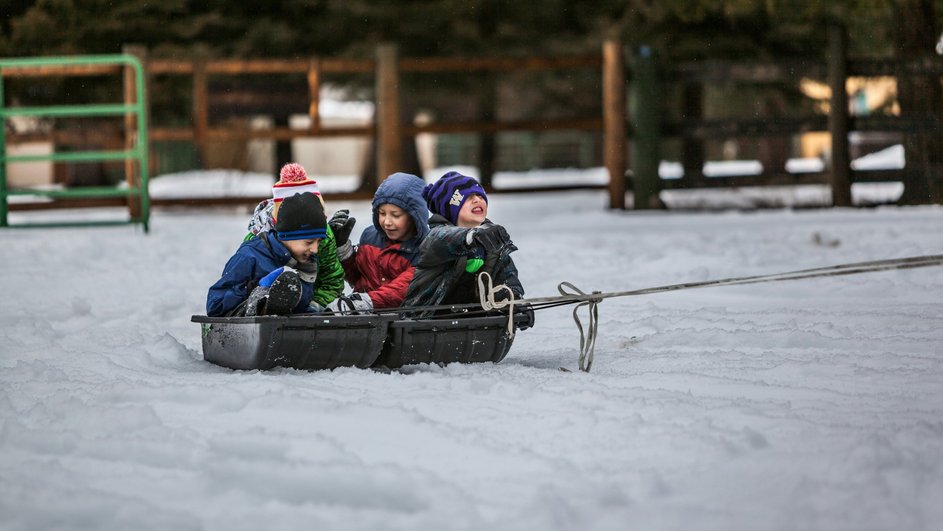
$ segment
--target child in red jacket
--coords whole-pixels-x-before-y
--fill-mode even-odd
[[[419,245],[429,231],[428,211],[421,193],[426,183],[417,176],[404,173],[394,173],[380,184],[372,202],[373,225],[364,230],[356,247],[348,239],[356,221],[347,210],[340,210],[328,221],[337,241],[337,254],[345,271],[345,278],[355,292],[335,301],[327,307],[335,312],[366,311],[376,308],[393,308],[402,305],[419,256]]]

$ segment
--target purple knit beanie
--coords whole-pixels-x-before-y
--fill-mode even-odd
[[[487,202],[487,196],[483,187],[474,179],[454,171],[451,171],[439,178],[436,182],[426,185],[422,193],[422,197],[426,200],[429,210],[446,218],[453,224],[457,224],[457,217],[462,206],[468,197],[473,194],[478,194]]]

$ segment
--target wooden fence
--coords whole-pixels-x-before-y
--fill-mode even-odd
[[[849,133],[882,132],[899,133],[905,138],[937,139],[943,130],[943,116],[903,109],[900,115],[851,116],[846,82],[849,77],[893,77],[900,82],[916,78],[931,78],[938,86],[943,72],[943,60],[938,56],[916,57],[904,60],[852,60],[848,58],[847,37],[842,27],[831,27],[828,37],[828,48],[821,62],[802,60],[772,63],[750,63],[739,61],[709,61],[657,66],[657,58],[635,50],[630,59],[632,79],[629,85],[631,107],[628,118],[631,124],[634,150],[631,164],[636,205],[643,208],[651,204],[658,191],[665,189],[812,184],[830,184],[833,206],[851,206],[851,183],[865,182],[902,181],[907,186],[926,188],[925,202],[943,202],[943,170],[940,153],[907,153],[908,161],[904,169],[852,170],[849,146]],[[824,171],[796,173],[787,172],[783,166],[767,167],[758,176],[704,176],[704,142],[720,138],[793,137],[815,131],[828,131],[831,149]],[[826,80],[830,90],[829,113],[804,116],[768,116],[746,119],[705,119],[701,114],[704,85],[716,83],[765,84],[797,84],[801,78]],[[683,175],[680,179],[665,180],[658,178],[659,146],[668,138],[681,138]],[[665,104],[661,82],[682,87],[679,105],[684,116],[680,121],[670,122],[652,109],[662,109]],[[935,109],[943,108],[943,102],[938,102]]]
[[[204,151],[211,141],[265,139],[285,142],[293,139],[359,136],[375,138],[377,165],[374,182],[357,196],[369,197],[382,178],[402,168],[401,148],[404,142],[421,133],[467,133],[490,134],[512,131],[586,130],[604,133],[603,161],[609,175],[609,206],[624,209],[627,189],[633,191],[635,208],[657,207],[657,192],[666,189],[729,186],[829,183],[835,205],[849,205],[851,182],[906,180],[916,172],[939,184],[939,167],[921,167],[881,172],[851,171],[847,139],[850,131],[895,131],[926,135],[938,134],[942,127],[937,117],[849,117],[845,80],[850,76],[941,75],[943,64],[936,58],[920,58],[909,61],[849,61],[844,33],[838,29],[830,35],[829,48],[820,62],[775,63],[709,62],[662,65],[642,47],[628,53],[620,41],[605,41],[600,54],[564,57],[474,58],[401,58],[395,45],[379,45],[374,59],[317,58],[293,60],[184,60],[150,59],[142,48],[126,47],[125,52],[141,58],[147,76],[190,76],[192,80],[192,121],[190,127],[150,127],[151,141],[187,141]],[[482,121],[417,125],[402,122],[401,114],[400,76],[405,73],[546,71],[544,70],[595,69],[601,73],[601,116],[554,120]],[[309,129],[281,127],[263,130],[210,124],[208,76],[238,76],[299,73],[307,76]],[[745,177],[708,177],[703,174],[704,141],[724,137],[797,135],[812,131],[829,131],[832,141],[831,162],[823,172],[792,174],[781,168],[765,168],[763,174]],[[832,89],[830,114],[769,119],[704,119],[698,112],[703,85],[719,81],[796,83],[802,77],[827,79]],[[374,75],[376,113],[372,127],[325,127],[320,119],[319,98],[324,76],[338,74]],[[674,180],[662,180],[657,173],[663,142],[670,138],[682,138],[684,177]],[[683,85],[685,115],[682,121],[669,122],[661,110],[671,103],[664,101],[664,83]],[[260,198],[221,198],[217,200],[196,199],[154,200],[152,204],[253,202]],[[56,142],[75,140],[56,132]],[[41,72],[20,72],[16,75],[41,75]]]

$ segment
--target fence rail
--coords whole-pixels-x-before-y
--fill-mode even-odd
[[[374,181],[357,193],[368,196],[384,176],[401,168],[400,145],[417,135],[467,133],[486,135],[517,131],[581,130],[603,133],[603,162],[609,173],[609,207],[624,208],[626,191],[633,191],[635,208],[655,207],[659,190],[680,188],[825,183],[831,186],[834,205],[849,205],[851,183],[881,180],[911,180],[928,171],[928,179],[943,179],[932,169],[909,166],[905,170],[854,171],[849,163],[849,133],[879,131],[911,135],[939,135],[943,124],[938,116],[850,116],[845,82],[851,76],[943,76],[943,62],[935,56],[897,60],[849,60],[846,37],[840,27],[829,32],[829,46],[822,58],[769,63],[709,60],[670,65],[657,63],[657,57],[641,48],[630,51],[619,41],[603,42],[601,53],[580,56],[496,58],[478,57],[422,58],[400,57],[395,46],[381,45],[372,59],[328,58],[220,60],[183,60],[149,59],[145,50],[128,46],[125,54],[137,57],[144,69],[144,85],[156,76],[188,76],[192,78],[191,125],[180,127],[149,127],[138,133],[140,140],[192,142],[199,153],[216,141],[268,139],[283,142],[304,138],[365,137],[375,138],[377,163]],[[543,71],[589,69],[600,72],[600,115],[563,119],[541,119],[512,121],[484,120],[421,124],[402,122],[400,84],[402,74]],[[210,76],[293,74],[306,77],[310,126],[301,130],[282,126],[261,130],[210,123]],[[705,143],[721,138],[788,137],[811,132],[827,132],[831,139],[831,159],[822,172],[791,173],[775,167],[753,176],[722,177],[704,176]],[[722,82],[749,85],[796,83],[804,77],[827,81],[832,89],[831,111],[827,114],[722,119],[703,117],[703,87]],[[325,75],[373,75],[376,115],[372,125],[331,127],[322,124],[320,94]],[[106,64],[57,65],[42,61],[2,71],[3,77],[32,77],[50,75],[99,75],[120,72],[126,67]],[[661,146],[669,139],[681,139],[684,174],[681,179],[661,179],[658,174]],[[683,119],[670,120],[664,115],[666,84],[681,88]],[[96,108],[100,112],[131,115],[131,102]],[[65,116],[84,111],[65,107],[43,110],[44,116]],[[50,136],[57,141],[89,140],[66,131],[54,131]],[[112,153],[114,157],[134,155],[133,148]],[[13,111],[27,116],[35,110],[21,108]],[[32,134],[16,138],[33,140],[43,135]],[[145,187],[147,168],[141,167]],[[95,156],[112,157],[101,150]],[[221,203],[239,199],[220,198]]]

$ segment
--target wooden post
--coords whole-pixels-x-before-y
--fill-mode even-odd
[[[4,160],[0,160],[0,227],[8,227],[8,188],[6,168],[7,164],[5,158],[7,156],[6,147],[6,125],[4,121],[0,126],[0,155],[3,155]],[[5,109],[4,82],[4,76],[2,67],[0,67],[0,109]]]
[[[193,110],[194,140],[199,158],[199,164],[201,169],[207,160],[206,151],[207,147],[208,115],[208,79],[205,61],[201,59],[194,60],[193,71]]]
[[[308,80],[310,105],[309,103],[309,116],[311,121],[309,130],[316,134],[320,132],[321,126],[319,108],[319,103],[321,68],[321,63],[319,59],[312,59],[310,62],[307,76]]]
[[[603,111],[604,133],[604,162],[609,174],[609,207],[613,209],[625,209],[626,138],[626,95],[625,88],[626,80],[623,47],[621,41],[613,39],[603,42]]]
[[[850,161],[848,141],[848,98],[846,89],[847,67],[846,57],[847,53],[847,34],[844,26],[833,24],[828,28],[828,77],[831,94],[828,123],[831,140],[831,157],[830,180],[833,206],[847,207],[852,205],[850,170]]]
[[[641,46],[632,56],[633,81],[630,87],[630,114],[634,133],[631,142],[631,156],[633,175],[634,209],[664,208],[658,195],[661,187],[659,174],[661,131],[661,101],[654,52],[647,46]]]
[[[399,78],[398,67],[398,50],[396,45],[391,43],[383,43],[377,47],[376,98],[377,163],[376,187],[389,175],[400,170],[402,163],[401,159],[403,128],[400,119]]]
[[[496,135],[492,132],[485,131],[479,135],[478,165],[479,169],[479,181],[487,191],[491,191],[493,184],[493,176],[495,168],[496,144]],[[495,77],[486,72],[479,87],[479,120],[483,123],[490,123],[494,121],[496,113],[498,94],[497,94]]]
[[[684,181],[702,177],[705,158],[703,141],[684,133],[690,130],[685,126],[682,138],[681,152]],[[703,85],[699,82],[691,82],[682,87],[682,117],[684,121],[700,121],[703,117]]]
[[[124,117],[124,127],[125,151],[134,150],[139,140],[137,133],[137,119],[135,113],[127,113]],[[123,93],[124,103],[129,105],[136,103],[136,79],[134,67],[126,66],[123,70]],[[145,79],[147,70],[146,64],[147,50],[143,45],[123,45],[122,50],[123,54],[134,56],[144,65]],[[125,181],[129,188],[137,186],[139,179],[138,169],[134,160],[127,158],[125,162]],[[140,196],[128,196],[128,203],[130,219],[140,219],[141,212]],[[148,150],[149,146],[139,146],[139,149]]]

